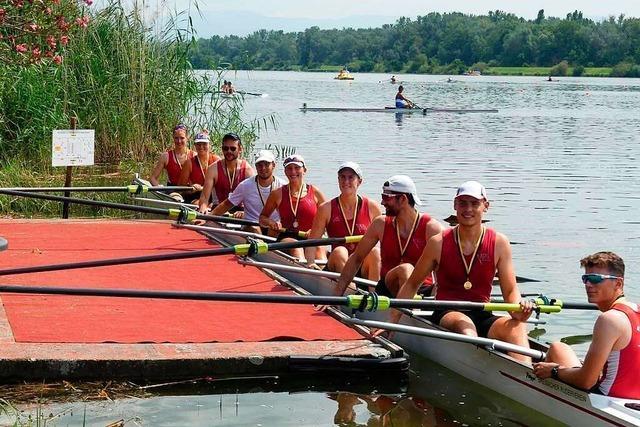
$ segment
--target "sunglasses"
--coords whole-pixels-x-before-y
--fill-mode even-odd
[[[623,278],[621,277],[610,275],[592,273],[590,274],[585,274],[581,276],[583,284],[591,283],[592,284],[598,284],[605,280],[606,279],[619,279]]]
[[[237,148],[238,147],[232,146],[222,146],[222,151],[228,151],[235,152]]]
[[[403,194],[393,194],[383,193],[381,194],[381,198],[384,202],[384,200],[389,200],[389,199],[401,196]]]

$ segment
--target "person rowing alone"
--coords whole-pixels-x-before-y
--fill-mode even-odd
[[[226,133],[222,139],[222,148],[223,158],[210,165],[207,169],[204,182],[202,193],[198,202],[200,212],[205,213],[209,210],[209,206],[211,195],[214,190],[219,203],[227,199],[230,192],[234,190],[240,182],[244,181],[248,177],[254,176],[255,172],[245,159],[241,159],[242,149],[242,143],[240,137],[234,133]],[[236,216],[241,217],[243,213],[239,212]]]
[[[494,316],[490,311],[466,312],[451,310],[435,310],[432,317],[432,322],[450,330],[464,335],[489,337],[529,348],[525,322],[532,314],[533,302],[522,300],[516,281],[512,260],[510,242],[506,236],[482,225],[483,214],[490,208],[485,187],[475,181],[468,181],[458,187],[454,200],[454,206],[458,223],[456,227],[444,230],[429,239],[412,274],[401,287],[396,297],[410,299],[415,296],[423,280],[435,271],[437,280],[435,300],[484,302],[490,302],[493,280],[497,272],[504,301],[510,303],[520,303],[521,312],[510,312],[510,317]],[[402,313],[394,310],[391,315],[392,322],[398,322]],[[525,361],[530,361],[529,357],[512,353],[512,357]]]
[[[307,170],[304,158],[298,154],[293,154],[285,159],[283,163],[285,174],[289,183],[271,192],[260,215],[259,221],[261,226],[269,228],[273,233],[279,233],[283,241],[291,241],[301,238],[300,232],[308,232],[311,228],[319,205],[325,202],[326,198],[320,190],[313,185],[305,183],[304,177]],[[317,247],[314,260],[326,259],[326,250],[322,247]],[[301,247],[290,251],[290,254],[300,259],[304,259],[304,252]],[[280,221],[272,220],[271,215],[276,209],[280,214]]]
[[[598,316],[593,329],[592,341],[582,364],[574,352],[566,343],[552,342],[545,361],[534,364],[534,374],[540,378],[554,378],[577,387],[595,393],[615,397],[630,399],[640,399],[640,383],[637,378],[640,367],[640,310],[638,305],[626,299],[624,293],[625,264],[621,257],[612,252],[598,252],[580,260],[580,265],[586,270],[582,277],[589,302],[595,304],[602,313]]]
[[[235,207],[244,206],[244,219],[252,221],[258,222],[260,214],[264,207],[266,201],[272,192],[286,184],[284,180],[274,175],[274,171],[276,166],[274,154],[268,150],[260,150],[255,161],[255,166],[257,173],[255,176],[247,178],[238,185],[234,190],[230,192],[228,198],[213,209],[211,215],[222,215],[235,208]],[[269,218],[274,221],[280,221],[279,213],[275,210]],[[251,232],[261,232],[255,227],[251,227]]]
[[[427,214],[420,214],[414,206],[422,204],[417,194],[417,189],[411,178],[405,175],[395,175],[383,184],[382,203],[385,209],[385,214],[375,218],[344,267],[335,288],[335,294],[339,296],[343,295],[349,283],[351,282],[367,256],[380,241],[381,263],[380,280],[375,290],[378,294],[392,297],[397,294],[401,284],[409,278],[428,240],[443,229],[442,225]],[[430,293],[433,282],[430,277],[424,281],[424,293]]]
[[[320,238],[326,230],[328,237],[340,237],[360,235],[364,235],[373,219],[381,214],[381,208],[376,202],[366,197],[358,195],[358,189],[363,181],[363,174],[359,165],[354,162],[345,162],[339,166],[338,171],[339,196],[320,205],[308,236],[309,239]],[[327,270],[341,273],[350,255],[355,251],[356,244],[333,244],[327,263]],[[378,282],[380,276],[380,250],[375,246],[366,256],[362,265],[362,277]],[[313,252],[315,248],[305,248],[305,256],[310,266],[317,267],[313,262]]]
[[[404,88],[401,84],[398,88],[398,92],[395,96],[395,107],[400,109],[405,108],[417,108],[414,103],[405,97],[403,93],[404,89]]]
[[[206,172],[208,167],[220,159],[218,156],[210,151],[210,141],[208,131],[202,131],[196,135],[194,142],[194,146],[196,153],[190,160],[184,163],[179,180],[179,185],[191,185],[195,191],[190,195],[197,202],[201,194],[203,188]]]

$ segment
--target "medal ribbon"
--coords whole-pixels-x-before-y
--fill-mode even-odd
[[[395,224],[397,240],[400,251],[400,259],[402,260],[403,256],[406,251],[410,241],[417,227],[418,221],[421,215],[415,210],[416,215],[409,235],[404,245],[402,245],[401,239],[399,231],[397,224],[397,218],[394,220]]]
[[[299,190],[297,195],[295,209],[294,209],[292,200],[291,189],[290,184],[287,185],[289,194],[289,201],[292,213],[293,213],[294,217],[294,223],[297,223],[297,213],[303,189],[304,189],[304,182],[302,182],[302,184]],[[294,225],[294,228],[297,228],[297,225]]]
[[[202,173],[204,179],[205,176],[206,178],[206,168],[202,166],[202,164],[199,159],[199,156],[196,155],[196,159]],[[207,167],[208,165],[208,155],[207,157]]]
[[[226,158],[225,161],[225,165],[224,170],[229,182],[230,188],[232,190],[234,189],[233,185],[234,185],[237,169],[237,165],[235,169],[234,167],[233,173],[234,174],[230,175],[228,169],[226,161]]]
[[[261,201],[263,208],[265,204],[265,203],[261,193],[259,184],[258,183],[258,177],[256,176],[255,180],[257,191]],[[273,176],[272,179],[269,189],[269,193],[271,193],[273,189],[274,181],[275,183],[275,179]]]
[[[338,202],[341,215],[343,219],[348,232],[350,237],[354,235],[356,221],[361,205],[361,199],[358,195],[357,199],[351,226],[349,225],[339,196],[338,198]]]
[[[477,241],[476,241],[474,250],[469,264],[468,265],[464,255],[462,246],[461,241],[459,235],[459,226],[456,226],[455,230],[457,243],[458,243],[458,247],[466,272],[466,280],[465,285],[467,283],[471,283],[469,279],[470,272],[476,257],[477,252],[482,241],[485,233],[485,228],[483,225],[481,228],[481,233]]]
[[[175,149],[171,151],[172,152],[174,159],[175,162],[178,166],[181,171],[182,169],[182,165],[178,160],[178,158],[176,154]]]

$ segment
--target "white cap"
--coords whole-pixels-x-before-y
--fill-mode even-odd
[[[274,155],[271,151],[267,150],[260,150],[258,153],[254,163],[256,164],[262,161],[265,161],[271,163],[275,163],[275,157]]]
[[[478,182],[474,181],[467,181],[459,186],[456,193],[456,198],[462,196],[469,196],[473,197],[477,199],[483,199],[488,200],[486,190],[484,186]]]
[[[338,169],[338,173],[344,169],[350,169],[354,171],[361,180],[363,179],[363,175],[362,170],[358,163],[349,161],[346,162],[341,164]]]
[[[194,142],[197,143],[203,142],[210,143],[210,141],[209,134],[206,132],[199,132],[195,137]]]
[[[293,154],[284,159],[283,166],[286,168],[289,164],[293,164],[297,165],[301,167],[305,167],[305,161],[303,157],[301,155],[297,154]]]
[[[412,179],[408,176],[404,175],[394,175],[386,181],[383,187],[383,191],[386,190],[399,193],[404,193],[411,194],[414,200],[417,205],[423,205],[419,198],[417,194],[417,190],[415,184]]]

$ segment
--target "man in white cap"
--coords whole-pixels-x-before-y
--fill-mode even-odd
[[[365,258],[379,241],[381,245],[381,265],[380,280],[376,288],[376,292],[382,295],[395,296],[403,283],[409,278],[428,240],[433,236],[441,232],[443,228],[441,224],[426,214],[420,214],[414,206],[422,204],[418,196],[414,182],[407,175],[395,175],[383,184],[382,204],[385,208],[385,215],[375,218],[354,252],[349,258],[338,281],[335,292],[338,295],[342,295],[362,264]],[[428,293],[433,281],[426,279],[424,292]]]
[[[374,201],[366,197],[358,195],[357,191],[363,181],[363,174],[359,165],[354,162],[345,162],[339,166],[338,171],[339,196],[320,205],[307,238],[311,239],[320,238],[326,232],[329,237],[342,237],[358,235],[364,235],[375,217],[381,215],[380,205]],[[333,244],[327,263],[327,270],[337,272],[342,271],[349,257],[355,250],[356,244]],[[378,281],[380,277],[380,248],[374,247],[365,257],[362,265],[361,274],[366,279]],[[306,258],[311,267],[317,267],[313,261],[314,248],[305,248]]]
[[[255,164],[257,175],[246,179],[239,184],[229,195],[227,199],[221,202],[212,212],[213,215],[221,215],[238,206],[244,206],[244,219],[257,222],[266,201],[273,190],[277,189],[286,184],[286,181],[274,175],[274,170],[276,166],[275,157],[271,151],[267,150],[260,150],[255,160]],[[270,217],[275,221],[279,221],[278,211],[274,211]]]
[[[489,209],[489,203],[485,187],[475,181],[469,181],[462,184],[457,190],[454,200],[454,206],[458,223],[456,227],[444,230],[429,240],[420,259],[408,280],[401,287],[397,298],[413,298],[425,277],[430,277],[435,271],[437,279],[436,300],[486,302],[490,301],[493,280],[497,273],[505,302],[520,303],[522,311],[510,313],[509,317],[495,316],[490,312],[476,311],[435,310],[432,318],[433,322],[455,332],[467,335],[488,337],[528,347],[525,322],[531,314],[533,303],[521,299],[515,276],[509,239],[504,235],[482,225],[483,214]],[[392,321],[398,321],[401,316],[401,312],[395,311],[391,315]],[[513,358],[529,361],[528,357],[512,353]]]

